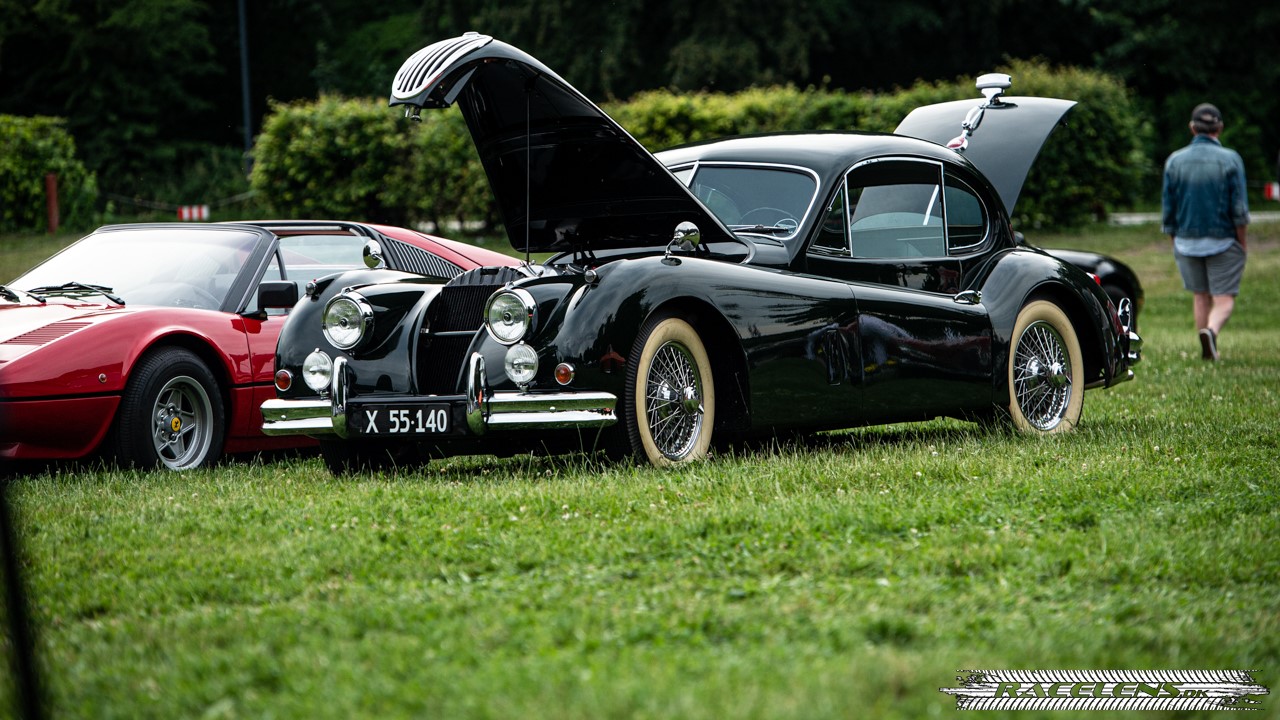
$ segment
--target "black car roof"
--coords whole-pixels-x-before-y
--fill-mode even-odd
[[[660,161],[670,168],[694,162],[744,162],[802,166],[812,169],[824,177],[844,172],[853,164],[866,158],[890,155],[923,157],[973,169],[972,165],[952,151],[931,142],[891,134],[890,133],[834,132],[780,133],[736,137],[706,141],[677,147],[656,153]]]

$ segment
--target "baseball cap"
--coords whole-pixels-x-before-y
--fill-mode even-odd
[[[1208,103],[1203,103],[1196,106],[1192,112],[1191,119],[1192,122],[1208,125],[1217,125],[1223,122],[1222,115],[1216,106]]]

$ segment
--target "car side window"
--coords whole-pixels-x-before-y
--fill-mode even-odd
[[[943,219],[942,167],[934,162],[904,159],[872,162],[854,168],[846,178],[850,214],[850,240],[853,257],[865,258],[899,258],[944,257],[947,253]]]
[[[976,194],[967,184],[948,173],[946,177],[945,201],[948,248],[950,255],[961,254],[973,251],[983,244],[987,236],[987,217],[981,201]]]
[[[319,269],[333,271],[358,268],[363,267],[363,251],[367,238],[351,234],[338,234],[293,235],[280,237],[280,251],[288,274],[314,274]]]

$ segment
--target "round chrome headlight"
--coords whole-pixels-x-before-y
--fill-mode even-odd
[[[345,293],[337,296],[328,303],[323,316],[322,328],[325,336],[335,347],[345,350],[349,350],[357,346],[371,333],[373,326],[373,310],[363,298],[353,293]]]
[[[329,355],[318,349],[308,355],[303,362],[302,373],[305,384],[314,391],[320,392],[328,388],[331,384],[333,372],[333,363]]]
[[[489,298],[485,310],[485,322],[488,332],[497,342],[508,345],[518,342],[532,332],[536,319],[536,305],[531,295],[525,290],[517,288],[497,292]]]
[[[508,348],[504,361],[504,367],[507,375],[516,385],[524,386],[530,383],[536,376],[539,364],[537,353],[531,346],[522,343],[518,343]]]

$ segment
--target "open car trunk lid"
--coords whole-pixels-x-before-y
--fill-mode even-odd
[[[999,102],[987,106],[980,123],[968,139],[967,147],[959,152],[982,172],[997,191],[1007,212],[1011,215],[1029,171],[1044,143],[1063,117],[1077,102],[1066,100],[1036,97],[1001,97]],[[896,134],[922,139],[946,146],[961,133],[965,117],[983,101],[976,99],[935,104],[918,108],[909,113],[895,130]]]
[[[734,237],[655,157],[593,103],[539,61],[516,48],[485,35],[471,33],[425,47],[405,61],[394,81],[390,105],[409,105],[411,117],[421,108],[444,108],[456,103],[464,116],[496,198],[510,242],[518,250],[533,252],[667,246],[678,223],[689,220],[698,226],[706,242]]]

